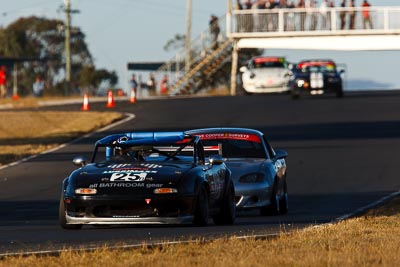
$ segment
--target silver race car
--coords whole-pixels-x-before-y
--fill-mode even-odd
[[[188,134],[199,136],[205,147],[206,156],[217,152],[226,159],[226,164],[232,172],[232,177],[235,187],[236,208],[244,210],[249,209],[259,209],[262,215],[279,214],[286,214],[288,211],[288,196],[286,176],[286,164],[285,159],[289,153],[283,150],[274,150],[262,132],[253,129],[237,128],[206,128],[187,131]]]

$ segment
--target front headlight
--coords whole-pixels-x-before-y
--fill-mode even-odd
[[[97,190],[93,188],[77,188],[79,189],[75,189],[75,194],[84,195],[92,195],[97,194]]]
[[[299,87],[303,87],[305,83],[305,81],[303,80],[297,80],[297,86]]]
[[[242,183],[254,183],[261,182],[263,179],[263,175],[259,173],[251,173],[253,174],[248,174],[241,177],[240,176],[239,182]]]
[[[165,194],[178,193],[178,190],[175,188],[158,188],[153,190],[154,194]]]

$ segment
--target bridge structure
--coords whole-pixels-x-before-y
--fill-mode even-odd
[[[235,95],[237,90],[238,60],[240,51],[247,48],[270,49],[295,49],[354,51],[400,50],[400,7],[386,6],[376,6],[366,9],[362,7],[304,8],[284,8],[237,10],[233,9],[232,0],[227,0],[227,13],[219,18],[220,33],[217,41],[219,46],[215,46],[209,28],[191,41],[190,64],[189,68],[185,65],[187,53],[184,46],[174,57],[163,64],[157,69],[157,73],[170,73],[170,88],[169,93],[173,95],[186,94],[195,94],[206,88],[211,88],[214,84],[230,75],[230,94]],[[369,21],[364,18],[365,14],[369,15]]]
[[[400,7],[363,7],[289,8],[233,10],[230,1],[228,0],[227,25],[227,36],[233,42],[230,91],[231,95],[236,95],[236,79],[238,70],[237,61],[239,50],[246,48],[281,49],[327,50],[348,51],[400,50]],[[368,14],[369,20],[365,19]]]

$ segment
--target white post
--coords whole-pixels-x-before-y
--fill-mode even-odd
[[[237,40],[235,40],[233,41],[232,60],[231,73],[230,92],[231,96],[235,96],[236,95],[237,79],[238,59],[238,53],[237,44]]]
[[[331,12],[331,31],[336,31],[337,29],[337,13],[335,9],[331,8],[329,12]]]
[[[185,50],[186,48],[185,63],[185,70],[187,73],[190,69],[191,60],[190,56],[191,52],[191,26],[192,6],[192,0],[187,0],[187,5],[186,24],[186,43]]]
[[[389,10],[388,8],[384,8],[384,29],[385,31],[389,30]]]
[[[284,32],[284,23],[285,25],[284,16],[284,12],[281,8],[281,10],[279,10],[278,17],[278,31],[280,32]]]
[[[232,28],[231,30],[232,18],[232,4],[231,0],[227,0],[227,7],[226,24],[226,35],[228,38],[231,36]]]

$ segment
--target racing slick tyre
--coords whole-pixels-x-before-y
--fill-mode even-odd
[[[233,184],[230,184],[226,195],[221,206],[220,213],[214,216],[213,220],[216,225],[229,225],[234,223],[236,216],[235,192]]]
[[[288,210],[288,196],[287,185],[286,178],[285,178],[283,186],[283,194],[280,199],[279,207],[280,207],[279,213],[282,214],[287,214]]]
[[[291,91],[290,89],[290,94],[292,99],[295,100],[300,98],[300,94],[298,90],[294,89],[292,89]]]
[[[336,97],[338,98],[342,98],[344,95],[343,91],[343,87],[341,86],[337,89],[336,93]]]
[[[194,217],[193,221],[194,225],[199,226],[205,226],[208,224],[209,212],[209,205],[208,194],[206,188],[202,186],[197,197],[195,210],[194,213]]]
[[[64,199],[63,194],[60,199],[59,206],[59,220],[60,224],[63,229],[72,230],[78,230],[82,228],[82,225],[78,224],[67,224],[66,217],[66,212],[65,205],[63,199]]]
[[[262,216],[273,215],[278,215],[280,212],[280,199],[277,188],[277,183],[275,182],[272,192],[270,201],[270,205],[263,207],[260,209],[260,213]]]

